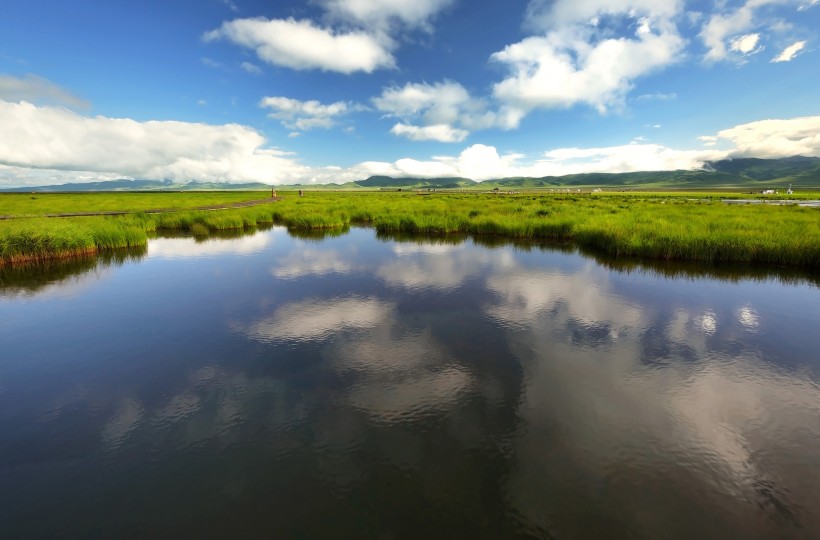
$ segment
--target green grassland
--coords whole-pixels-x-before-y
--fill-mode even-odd
[[[68,193],[0,193],[0,216],[12,215],[37,216],[48,214],[91,212],[109,212],[124,211],[135,212],[165,208],[184,209],[221,204],[228,204],[264,198],[270,195],[270,191],[235,191],[215,192],[203,191],[199,192],[136,192],[132,193],[114,192]]]
[[[30,217],[0,221],[0,258],[4,263],[35,262],[110,249],[145,245],[151,232],[177,230],[200,236],[216,230],[251,228],[260,224],[279,223],[304,236],[323,230],[342,232],[351,225],[370,225],[382,234],[401,233],[437,235],[470,234],[486,238],[507,238],[521,240],[556,239],[570,242],[587,251],[615,257],[640,257],[664,260],[774,264],[816,269],[820,267],[820,209],[793,206],[727,205],[720,198],[740,198],[738,193],[557,193],[541,192],[510,194],[439,192],[421,195],[416,193],[307,192],[303,198],[290,191],[280,201],[256,207],[213,211],[190,211],[187,207],[260,198],[260,192],[233,193],[79,194],[51,203],[47,194],[25,203],[5,199],[21,195],[0,195],[0,214],[35,215],[59,212],[86,211],[91,207],[107,210],[167,207],[183,209],[178,212],[107,217],[58,218]],[[820,194],[803,194],[799,198],[820,198]]]

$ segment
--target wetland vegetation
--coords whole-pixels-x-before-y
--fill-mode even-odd
[[[19,217],[0,221],[0,259],[5,264],[46,260],[146,244],[149,236],[159,231],[182,231],[199,236],[220,230],[252,228],[262,224],[279,223],[295,231],[344,230],[351,225],[373,226],[379,233],[458,234],[532,240],[547,239],[568,241],[586,250],[610,256],[716,263],[759,263],[811,268],[820,268],[820,221],[817,208],[758,205],[724,205],[721,200],[750,196],[736,193],[647,192],[563,193],[402,192],[398,193],[310,192],[304,197],[287,191],[280,200],[255,207],[210,211],[190,210],[198,206],[247,201],[266,196],[263,192],[140,193],[0,195],[0,214]],[[134,211],[125,216],[90,216],[48,219],[42,215],[60,212],[119,211]],[[145,211],[156,207],[179,210],[152,215]],[[804,193],[794,199],[818,197]]]

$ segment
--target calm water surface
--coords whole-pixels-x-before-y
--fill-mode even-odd
[[[820,538],[820,291],[817,279],[790,275],[615,267],[564,249],[378,238],[367,228],[325,240],[295,238],[276,228],[231,239],[156,238],[142,254],[68,263],[46,270],[0,273],[0,538],[647,538]]]

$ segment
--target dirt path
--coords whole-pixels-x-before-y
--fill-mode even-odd
[[[134,214],[139,213],[154,214],[189,211],[203,211],[220,210],[249,207],[272,203],[281,200],[281,197],[269,197],[264,199],[245,201],[233,203],[185,208],[175,208],[153,209],[134,211],[109,211],[65,213],[34,215],[0,215],[0,220],[36,217],[60,218],[71,217],[104,216],[116,216]]]

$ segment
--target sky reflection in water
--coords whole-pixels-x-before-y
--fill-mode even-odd
[[[811,279],[666,277],[651,271],[617,272],[570,251],[504,245],[490,249],[465,241],[376,239],[372,230],[353,229],[347,236],[301,241],[277,228],[233,239],[154,239],[143,255],[56,268],[34,275],[4,274],[0,292],[0,482],[0,537],[149,535],[169,537],[370,536],[417,537],[455,531],[466,536],[492,538],[522,536],[654,538],[816,536],[820,531],[820,444],[818,367],[820,294]]]

